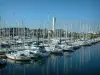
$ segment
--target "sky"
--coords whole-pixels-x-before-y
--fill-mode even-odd
[[[100,23],[99,24],[100,18],[100,0],[0,0],[0,9],[1,23],[0,21],[1,27],[18,27],[20,24],[20,27],[23,26],[31,28],[43,28],[48,27],[48,14],[49,16],[49,27],[52,28],[52,19],[54,15],[56,18],[56,23],[55,27],[57,28],[61,28],[66,29],[65,27],[67,27],[68,30],[78,31],[82,31],[89,30],[89,28],[90,26],[90,30],[95,29],[93,30],[97,30],[97,28]],[[71,25],[72,23],[72,27]],[[86,28],[87,26],[88,28]]]

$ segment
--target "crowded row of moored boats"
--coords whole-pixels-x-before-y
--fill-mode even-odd
[[[64,40],[60,39],[51,39],[49,43],[47,40],[45,42],[41,41],[33,41],[29,40],[31,41],[28,40],[27,42],[22,42],[22,40],[19,41],[21,42],[14,44],[16,42],[11,42],[11,40],[9,44],[9,42],[2,42],[0,46],[1,46],[0,52],[0,56],[1,54],[5,54],[6,57],[10,59],[17,60],[31,60],[32,58],[36,58],[47,57],[51,54],[63,54],[65,52],[72,52],[76,50],[77,49],[81,48],[83,46],[90,46],[100,41],[100,40],[99,36],[98,38],[90,39],[85,40],[81,39],[80,40],[78,39],[72,42],[71,40],[70,43],[68,39],[62,39]]]

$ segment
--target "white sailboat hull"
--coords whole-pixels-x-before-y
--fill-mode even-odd
[[[6,54],[7,58],[14,60],[22,60],[20,61],[24,60],[22,61],[30,60],[30,57],[19,56],[11,54]]]

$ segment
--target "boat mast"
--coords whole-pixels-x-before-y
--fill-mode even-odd
[[[5,21],[4,22],[4,39],[6,43],[6,35],[5,37],[6,33]]]
[[[20,25],[18,21],[18,32],[17,30],[18,36],[18,40],[19,38],[19,31],[20,33],[19,25]]]
[[[43,37],[42,36],[43,40],[41,41],[43,41],[43,45],[44,45],[44,41],[45,31],[45,29],[43,25],[43,29],[42,33]],[[43,24],[44,26],[45,22],[45,20]]]
[[[71,25],[71,42],[73,41],[73,37],[72,34],[73,36],[72,29],[72,23]]]
[[[23,29],[22,34],[22,39],[24,40],[21,40],[23,44],[24,47],[25,41],[25,29],[24,24],[22,19],[22,31]]]
[[[61,31],[61,27],[60,30],[60,45],[61,43],[61,38],[62,34]]]
[[[86,31],[87,29],[86,36],[86,41],[88,38],[88,24],[86,24]]]
[[[64,28],[66,28],[65,32],[66,36],[65,34],[66,37],[65,42],[67,41],[67,32],[68,28],[67,30],[67,24],[66,27]]]
[[[85,35],[84,28],[84,24],[82,24],[83,26],[82,32],[83,36],[82,36],[85,41]]]
[[[48,13],[48,46],[50,42],[49,30],[49,11]]]
[[[9,43],[11,43],[10,34],[10,25],[8,28],[9,32],[8,31],[9,35],[8,33],[9,39]]]
[[[79,23],[80,27],[80,31],[79,35],[80,41],[81,39],[81,19],[80,21],[80,25]]]
[[[37,46],[39,46],[39,42],[40,34],[40,29],[41,28],[37,29],[37,44],[38,42]]]
[[[0,17],[0,40],[1,38],[1,15]],[[1,39],[0,41],[0,49],[1,47]]]
[[[14,37],[14,27],[12,27],[13,35],[12,33],[12,38],[15,42]],[[15,13],[13,11],[14,19],[15,17]],[[17,43],[14,43],[14,48],[16,44]]]

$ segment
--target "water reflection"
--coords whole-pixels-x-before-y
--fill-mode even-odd
[[[47,60],[46,58],[44,59],[42,58],[41,59],[33,59],[32,61],[15,61],[15,60],[10,60],[10,59],[7,59],[6,62],[8,64],[6,65],[7,67],[4,69],[3,74],[0,75],[18,75],[19,74],[19,75],[29,75],[29,74],[32,74],[33,75],[33,74],[36,74],[37,75],[37,74],[41,74],[42,70],[41,70],[41,67],[43,67]],[[40,70],[39,69],[40,69]],[[41,72],[40,72],[41,71]]]
[[[52,54],[49,58],[34,59],[30,61],[24,62],[26,61],[16,61],[8,59],[6,60],[6,64],[3,64],[3,66],[0,66],[0,70],[2,73],[0,75],[90,75],[94,74],[95,75],[95,73],[99,73],[100,75],[99,69],[100,71],[100,59],[99,61],[100,57],[100,44],[98,44],[91,46],[83,47],[78,50],[74,50],[76,51],[70,53],[66,52],[65,51],[63,55]]]
[[[17,61],[9,59],[6,59],[7,62],[11,64],[21,64],[19,65],[31,64],[31,62],[29,61]]]
[[[3,62],[5,63],[1,63],[0,61],[0,70],[1,70],[6,67],[7,63]]]
[[[45,58],[39,58],[37,59],[33,59],[30,61],[19,61],[8,59],[6,59],[6,62],[10,64],[17,65],[35,65],[33,66],[37,65],[41,65],[45,64],[45,63],[47,59]]]

